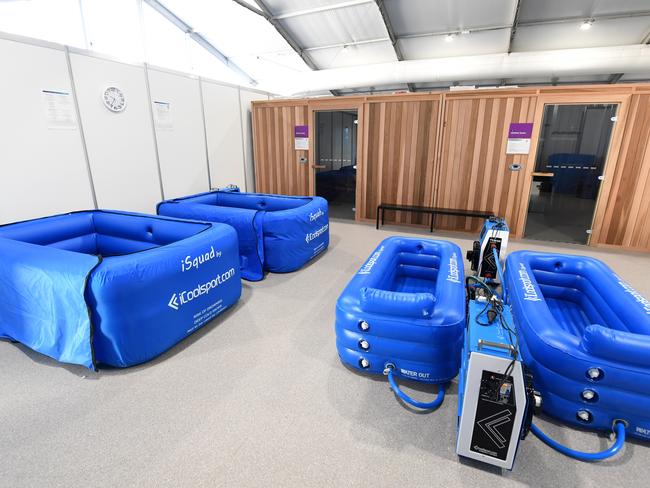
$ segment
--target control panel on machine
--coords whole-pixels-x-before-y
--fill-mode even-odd
[[[531,378],[525,372],[520,358],[514,325],[508,306],[502,303],[495,293],[488,297],[479,294],[477,300],[470,300],[468,306],[468,320],[460,374],[459,397],[459,412],[457,454],[508,469],[512,469],[519,441],[525,437],[529,429],[535,401]]]
[[[514,381],[512,376],[505,376],[496,372],[483,370],[477,402],[476,416],[477,420],[474,424],[470,449],[475,452],[492,456],[502,460],[506,460],[514,421],[517,411],[514,392],[513,391]]]
[[[507,248],[509,234],[509,230],[505,220],[498,217],[491,217],[485,221],[478,240],[473,242],[473,249],[467,252],[467,258],[471,264],[471,269],[476,272],[478,277],[492,279],[497,279],[497,264],[494,257],[493,249],[496,249],[502,267]]]

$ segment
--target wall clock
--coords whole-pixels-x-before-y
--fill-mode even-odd
[[[125,109],[126,105],[126,101],[125,96],[123,92],[120,88],[113,86],[109,86],[103,91],[102,98],[103,102],[107,109],[111,111],[116,113],[121,112]]]

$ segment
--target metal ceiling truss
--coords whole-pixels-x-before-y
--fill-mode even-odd
[[[264,16],[263,12],[260,10],[256,8],[249,3],[244,0],[232,0],[236,3],[241,6],[258,15],[263,16]]]
[[[271,12],[262,0],[255,0],[255,2],[258,6],[260,10],[258,14],[265,18],[270,23],[271,23],[276,30],[312,70],[318,70],[318,67],[309,55],[288,32],[277,19],[274,18]],[[235,0],[240,6],[242,2]]]
[[[313,51],[330,49],[339,48],[346,48],[352,46],[356,46],[370,44],[385,42],[390,42],[390,37],[385,37],[383,38],[370,39],[359,41],[355,41],[338,43],[318,46],[314,47],[304,48],[304,51]]]
[[[260,10],[258,11],[249,5],[242,5],[246,3],[241,0],[233,0],[238,4],[243,6],[263,17],[268,21],[291,47],[301,58],[310,69],[315,70],[320,70],[307,51],[302,47],[298,43],[288,31],[284,27],[279,20],[275,18],[263,0],[254,0]],[[330,90],[333,96],[337,96],[338,92],[334,90]]]
[[[521,27],[528,27],[540,25],[548,25],[568,23],[574,23],[587,20],[585,17],[573,17],[571,18],[554,19],[539,21],[532,21],[522,22],[517,18],[513,24],[509,24],[481,27],[474,28],[426,32],[427,33],[407,34],[396,36],[396,40],[405,39],[410,39],[439,36],[445,36],[451,34],[459,34],[463,31],[470,34],[474,33],[494,31],[508,29],[517,29]],[[627,14],[616,14],[600,16],[592,18],[595,22],[605,20],[612,20],[642,16],[650,16],[650,10],[646,11],[634,12]],[[345,43],[340,44],[349,46],[357,44],[364,44],[384,42],[391,38],[379,38],[367,40]],[[318,46],[306,48],[310,50],[315,50],[331,46]],[[642,42],[643,43],[650,43],[650,31]],[[514,39],[513,35],[510,39]]]
[[[610,77],[608,81],[608,83],[613,84],[617,83],[623,77],[624,73],[613,73]]]
[[[508,45],[507,53],[509,54],[512,52],[512,48],[513,42],[515,37],[519,22],[519,18],[521,3],[522,0],[517,0],[514,13],[513,20],[511,28],[511,32]]]
[[[398,39],[396,35],[391,22],[383,0],[374,0],[378,8],[389,37],[391,43],[398,61],[403,61],[404,57],[398,42]],[[411,83],[406,83],[409,92],[415,91],[415,86]]]
[[[505,80],[500,80],[498,84],[493,83],[481,84],[474,84],[475,88],[496,88],[500,86],[507,88],[512,87],[543,86],[555,86],[593,84],[599,84],[603,82],[601,80],[585,81],[578,82],[572,81],[560,81],[555,77],[549,81],[523,82],[514,83],[508,86],[507,79],[505,84],[501,83]],[[443,86],[421,86],[416,88],[416,92],[441,91],[446,90],[450,86],[459,86],[454,83]]]
[[[185,33],[194,41],[201,46],[230,69],[246,79],[252,85],[257,85],[257,81],[255,80],[209,41],[199,33],[195,32],[193,28],[174,13],[157,0],[142,0],[148,5],[164,17],[170,22]]]
[[[274,19],[278,20],[313,14],[341,9],[351,7],[372,3],[375,0],[351,0],[343,2],[305,9],[273,16]],[[242,0],[234,0],[239,3]]]

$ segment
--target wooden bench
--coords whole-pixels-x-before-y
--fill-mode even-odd
[[[472,210],[454,209],[434,207],[413,206],[383,203],[380,203],[377,208],[376,225],[376,229],[379,229],[380,225],[380,213],[381,215],[381,225],[384,225],[385,210],[396,211],[400,211],[430,214],[430,232],[433,232],[433,225],[435,214],[439,215],[462,216],[472,218],[482,218],[486,219],[495,216],[492,212]]]

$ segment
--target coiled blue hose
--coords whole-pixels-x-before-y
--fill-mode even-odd
[[[388,380],[393,391],[398,397],[406,403],[415,407],[422,409],[432,410],[438,408],[443,402],[445,394],[445,386],[440,383],[437,397],[431,402],[421,402],[411,398],[405,393],[401,391],[393,375],[393,367],[386,367]]]
[[[625,439],[625,426],[623,422],[616,422],[615,427],[616,440],[612,446],[605,450],[600,452],[591,453],[579,451],[572,449],[560,444],[549,437],[534,424],[531,424],[531,431],[541,440],[546,444],[561,453],[573,458],[583,461],[600,461],[611,457],[618,453],[624,445]]]

